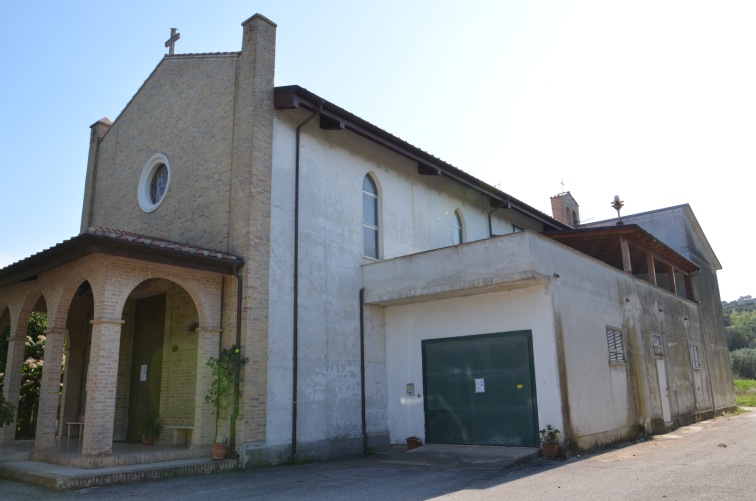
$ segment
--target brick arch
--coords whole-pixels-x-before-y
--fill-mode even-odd
[[[33,289],[25,295],[18,314],[16,327],[11,332],[11,337],[22,338],[26,335],[26,331],[31,314],[35,311],[40,311],[39,307],[44,305],[45,309],[45,313],[47,313],[47,302],[45,298],[45,292],[37,289]]]
[[[115,281],[119,282],[111,289],[115,293],[109,297],[111,309],[118,312],[114,318],[120,318],[127,299],[138,286],[148,280],[155,279],[163,279],[171,282],[183,288],[191,298],[197,311],[200,326],[207,326],[214,328],[218,326],[220,322],[219,312],[214,312],[213,300],[218,301],[217,297],[210,297],[207,290],[197,285],[197,280],[177,271],[158,268],[147,270],[142,273],[135,273]],[[95,292],[95,315],[101,314],[97,307],[97,295]],[[220,292],[213,290],[213,296],[219,296]],[[95,290],[93,285],[93,293]]]
[[[68,318],[68,313],[76,292],[83,283],[88,282],[92,287],[92,282],[89,274],[79,269],[73,271],[72,275],[67,275],[62,285],[58,288],[55,303],[48,312],[48,328],[65,329]]]

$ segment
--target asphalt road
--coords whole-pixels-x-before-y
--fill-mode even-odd
[[[501,499],[620,500],[662,499],[667,500],[756,499],[756,411],[733,416],[726,416],[679,429],[672,433],[636,443],[561,461],[535,460],[501,470],[399,464],[393,461],[401,452],[328,462],[291,466],[284,466],[62,492],[56,492],[15,482],[0,480],[0,499],[9,500],[58,499],[113,500],[117,499],[172,500],[268,499],[283,500],[415,500],[441,498],[455,500]]]

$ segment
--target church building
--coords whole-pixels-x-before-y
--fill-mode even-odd
[[[207,359],[236,344],[248,359],[238,391],[238,415],[229,428],[230,455],[242,465],[274,463],[301,457],[327,458],[376,451],[415,435],[428,443],[503,446],[537,446],[540,429],[549,424],[561,430],[563,446],[570,452],[671,429],[733,409],[735,402],[716,274],[721,266],[688,204],[584,226],[580,221],[578,204],[569,192],[554,196],[551,216],[402,140],[301,86],[274,87],[276,25],[259,13],[242,23],[242,48],[239,52],[166,55],[114,121],[103,118],[92,125],[80,235],[0,270],[0,330],[9,325],[10,337],[3,391],[8,402],[18,401],[27,324],[32,311],[47,313],[44,369],[32,459],[58,462],[61,441],[78,439],[78,465],[107,466],[119,442],[136,442],[146,415],[157,414],[164,429],[157,443],[191,454],[207,454],[226,421],[205,398],[213,380]],[[0,427],[0,446],[14,445],[14,426]]]

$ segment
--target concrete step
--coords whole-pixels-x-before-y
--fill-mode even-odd
[[[113,455],[91,456],[82,455],[78,446],[67,448],[65,442],[56,449],[43,451],[31,450],[30,459],[34,461],[81,468],[101,468],[171,461],[176,460],[200,458],[206,458],[211,456],[211,446],[204,446],[195,448],[163,446],[146,446],[139,444],[114,444]]]
[[[206,474],[237,469],[237,460],[229,459],[218,461],[206,457],[168,461],[149,464],[140,464],[116,466],[96,469],[87,469],[33,461],[13,461],[0,463],[0,478],[34,484],[55,490],[60,490],[93,486],[98,486],[137,481],[158,479],[201,474]]]

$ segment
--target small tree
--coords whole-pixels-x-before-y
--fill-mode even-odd
[[[29,318],[26,338],[17,417],[17,438],[33,437],[35,433],[44,360],[43,361],[46,336],[43,334],[47,327],[47,315],[42,312],[33,312]]]
[[[229,347],[221,349],[218,357],[209,357],[206,364],[212,369],[213,381],[205,398],[206,402],[210,403],[215,407],[217,416],[219,416],[221,408],[227,409],[227,417],[223,432],[218,437],[217,443],[226,443],[230,420],[236,416],[237,410],[234,388],[242,381],[241,372],[244,365],[250,360],[246,357],[242,357],[239,346],[235,344]]]

